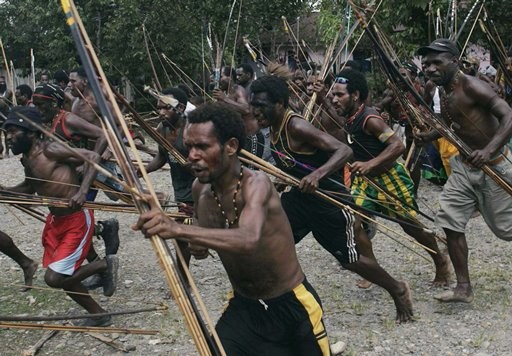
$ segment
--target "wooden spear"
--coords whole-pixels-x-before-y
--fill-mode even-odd
[[[80,17],[72,0],[61,0],[61,4],[64,11],[77,48],[99,107],[113,144],[111,148],[116,158],[121,164],[121,168],[128,182],[141,194],[142,187],[128,154],[115,123],[114,117],[110,111],[96,75],[96,71],[105,83],[108,82],[81,21]],[[157,236],[152,236],[150,239],[161,264],[165,271],[168,283],[179,306],[184,314],[187,326],[201,355],[224,355],[225,353],[212,323],[204,324],[191,297],[183,284],[184,282],[174,267],[175,263],[164,240]],[[119,121],[130,146],[133,150],[141,172],[147,183],[150,195],[155,205],[159,207],[159,202],[136,149],[126,124],[123,120]],[[110,87],[105,86],[107,96],[117,116],[122,117]],[[147,210],[148,206],[134,194],[134,199],[141,212]],[[194,291],[195,286],[187,268],[185,272]],[[184,264],[183,257],[177,249],[180,262]],[[202,310],[205,318],[209,321],[206,310]],[[197,293],[196,298],[201,298]]]

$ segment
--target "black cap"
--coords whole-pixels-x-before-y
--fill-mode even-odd
[[[36,108],[27,106],[19,106],[14,108],[7,116],[7,120],[3,124],[2,128],[5,129],[9,126],[17,126],[25,129],[29,131],[38,132],[36,131],[40,131],[27,120],[29,120],[35,124],[42,125],[42,119],[39,113]]]
[[[460,53],[457,47],[456,43],[448,39],[440,38],[442,39],[437,39],[432,42],[429,46],[422,47],[417,50],[417,54],[423,56],[430,52],[448,52],[454,56],[459,57]]]

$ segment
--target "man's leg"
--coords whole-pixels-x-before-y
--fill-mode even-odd
[[[376,261],[361,255],[360,256],[358,261],[351,263],[340,263],[346,269],[356,273],[371,282],[384,288],[393,298],[397,312],[396,317],[396,322],[406,322],[412,319],[413,315],[412,301],[409,288],[407,283],[396,280],[383,269]]]
[[[119,229],[119,222],[115,219],[107,219],[109,220],[99,221],[95,225],[95,231],[94,235],[102,237],[105,245],[105,255],[107,256],[116,254],[118,250],[120,242],[118,233]],[[94,274],[81,283],[89,290],[93,290],[103,286],[104,284],[104,279],[102,274]],[[87,262],[92,263],[100,258],[94,248],[92,244],[87,257]]]
[[[409,287],[406,283],[395,279],[380,266],[376,260],[360,255],[358,260],[356,262],[350,263],[343,262],[341,263],[344,268],[356,273],[371,282],[384,288],[393,298],[397,312],[396,317],[396,322],[406,322],[412,319],[413,315],[412,301]],[[354,231],[357,241],[366,238],[359,235],[367,235],[361,226],[360,219],[356,218],[354,225]]]
[[[470,303],[473,299],[473,294],[472,287],[470,282],[468,264],[468,249],[466,239],[464,233],[456,232],[448,229],[444,229],[447,237],[448,249],[451,260],[455,271],[457,282],[455,288],[436,297],[439,301],[446,302],[463,302]]]
[[[365,234],[360,233],[355,235],[355,239],[358,250],[362,256],[364,256],[376,262],[377,262],[376,258],[373,251],[372,243],[366,232]],[[363,289],[367,289],[371,287],[372,283],[366,279],[359,279],[356,284],[359,288]]]
[[[434,280],[432,282],[432,286],[437,287],[448,286],[450,281],[450,264],[446,255],[441,252],[433,234],[426,231],[419,227],[415,227],[405,224],[400,224],[404,231],[418,242],[436,252],[434,253],[428,251],[434,262],[436,272]],[[408,221],[409,224],[415,224],[414,222]]]
[[[12,259],[22,268],[24,275],[24,281],[25,287],[23,287],[22,291],[26,291],[30,289],[28,286],[32,286],[33,277],[37,269],[38,265],[35,261],[31,259],[22,253],[14,243],[12,239],[6,234],[0,231],[0,251]]]
[[[108,256],[104,259],[95,261],[82,266],[78,269],[70,276],[53,271],[50,266],[45,273],[45,281],[50,287],[63,289],[67,292],[68,296],[85,309],[91,314],[105,313],[106,311],[88,294],[88,290],[80,282],[93,274],[104,272],[111,276],[114,291],[117,279],[117,256]],[[104,326],[110,323],[112,317],[106,316],[98,318],[90,318],[83,323],[84,326]],[[113,290],[112,292],[109,296],[113,294]]]
[[[407,283],[398,281],[391,277],[375,260],[361,254],[357,245],[358,240],[368,239],[361,225],[361,219],[344,210],[339,210],[339,214],[333,211],[332,215],[326,216],[326,220],[318,220],[322,223],[313,231],[313,235],[318,242],[332,254],[335,256],[344,268],[356,273],[367,280],[382,287],[388,291],[394,300],[397,312],[396,318],[397,322],[405,322],[412,319],[413,314],[410,290]],[[343,227],[345,231],[345,239],[339,236]],[[334,230],[334,224],[338,225],[337,230]],[[321,219],[318,215],[316,219]]]

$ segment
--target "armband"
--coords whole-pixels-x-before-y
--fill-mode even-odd
[[[379,141],[383,143],[387,142],[388,139],[395,134],[395,132],[389,129],[379,135],[378,138]]]

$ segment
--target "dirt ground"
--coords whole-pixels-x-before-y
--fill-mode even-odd
[[[429,288],[429,282],[433,277],[433,264],[379,232],[373,240],[377,258],[391,275],[410,284],[414,301],[415,321],[400,326],[394,323],[395,312],[392,300],[383,289],[375,286],[367,290],[357,289],[357,276],[340,268],[335,259],[320,247],[312,237],[307,238],[297,246],[299,258],[310,283],[316,288],[323,302],[325,313],[325,321],[331,344],[341,340],[347,345],[343,355],[510,355],[510,336],[512,329],[511,294],[512,244],[497,240],[479,216],[468,223],[467,235],[470,252],[470,271],[475,289],[475,297],[472,304],[441,304],[432,297],[443,290]],[[96,219],[115,217],[119,219],[121,227],[120,269],[118,290],[113,297],[107,298],[95,292],[94,297],[110,311],[142,308],[163,303],[169,306],[169,310],[115,317],[113,326],[124,328],[154,329],[160,332],[153,336],[104,334],[117,342],[131,348],[132,355],[197,355],[196,350],[187,332],[182,318],[169,294],[168,288],[149,242],[130,230],[130,226],[136,219],[135,215],[98,212]],[[38,288],[24,294],[18,290],[23,276],[18,266],[4,255],[0,255],[0,315],[49,315],[83,312],[61,292]],[[211,257],[202,261],[193,261],[191,270],[213,320],[218,320],[230,285],[218,257]],[[0,208],[0,229],[9,234],[26,254],[40,262],[42,257],[40,238],[43,224],[14,209],[2,204]],[[122,353],[83,333],[60,332],[42,347],[39,355],[109,355]],[[9,330],[0,328],[0,355],[19,355],[39,340],[46,331]],[[9,186],[21,181],[23,172],[18,158],[11,157],[0,161],[0,170],[4,172],[0,184]],[[422,210],[433,217],[437,208],[437,197],[441,189],[426,182],[422,182],[419,202]],[[169,171],[159,171],[150,175],[158,190],[170,191]],[[35,285],[44,289],[43,268],[36,273]],[[94,241],[102,255],[102,241]],[[412,248],[423,257],[428,256],[417,248]]]

